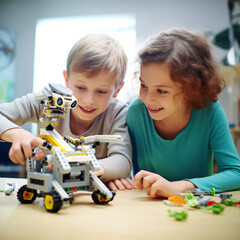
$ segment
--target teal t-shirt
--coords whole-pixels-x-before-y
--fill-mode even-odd
[[[209,190],[213,186],[217,192],[240,189],[240,160],[231,136],[226,116],[219,102],[213,102],[207,105],[204,109],[198,110],[192,110],[189,122],[185,128],[172,140],[166,140],[160,137],[155,129],[153,121],[149,114],[147,109],[138,97],[132,103],[129,108],[127,118],[127,122],[132,142],[133,152],[133,164],[134,174],[141,170],[145,170],[156,173],[170,181],[182,180],[187,179],[193,183],[199,188],[203,190]],[[215,157],[219,172],[218,174],[213,174],[213,157]]]

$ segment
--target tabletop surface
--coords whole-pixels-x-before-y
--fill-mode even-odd
[[[69,207],[61,208],[58,213],[50,213],[46,211],[43,205],[43,198],[38,198],[31,204],[21,204],[16,197],[17,189],[10,196],[6,196],[4,192],[0,193],[0,240],[11,239],[18,240],[22,239],[26,240],[31,239],[80,239],[85,240],[98,239],[127,240],[144,239],[148,240],[155,239],[199,239],[203,240],[213,239],[219,240],[223,239],[236,240],[240,239],[240,206],[226,206],[224,211],[218,215],[204,209],[197,209],[186,207],[171,207],[164,204],[162,200],[153,200],[148,197],[144,191],[137,190],[117,191],[116,195],[113,201],[106,205],[97,205],[92,201],[91,192],[79,192],[73,195],[75,200]],[[187,210],[188,218],[180,222],[169,216],[168,209],[175,211]],[[26,179],[22,179],[0,178],[0,189],[4,189],[6,182],[15,182],[19,188],[26,183]],[[240,199],[240,191],[231,192],[234,198]],[[218,196],[211,199],[220,202]]]

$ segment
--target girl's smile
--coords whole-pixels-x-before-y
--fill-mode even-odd
[[[164,109],[165,108],[155,108],[147,107],[149,111],[150,112],[154,114],[154,113],[158,113]]]

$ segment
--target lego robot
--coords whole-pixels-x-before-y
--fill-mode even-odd
[[[77,104],[77,100],[72,95],[72,91],[58,84],[49,84],[49,86],[42,91],[43,95],[39,97],[44,105],[43,115],[40,121],[48,127],[41,129],[39,136],[45,140],[44,146],[34,148],[33,157],[26,159],[27,180],[27,184],[21,187],[17,194],[18,200],[22,203],[27,204],[31,203],[38,197],[44,197],[44,208],[49,212],[56,212],[60,210],[62,206],[67,207],[73,202],[73,193],[77,191],[91,191],[93,201],[97,204],[106,204],[114,199],[115,192],[109,190],[93,172],[101,169],[95,154],[95,147],[102,142],[122,142],[121,136],[115,135],[98,135],[86,137],[81,137],[78,139],[67,136],[63,138],[53,127],[57,122],[58,118],[65,117],[67,108],[74,108]],[[44,148],[47,153],[46,157],[41,160],[35,160],[34,153]],[[48,167],[49,164],[53,164],[53,172],[49,172]]]

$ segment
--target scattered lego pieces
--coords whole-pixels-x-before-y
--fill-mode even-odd
[[[216,192],[214,188],[211,188],[210,191],[211,196],[214,196]]]
[[[221,193],[219,197],[220,197],[221,201],[221,204],[224,204],[224,202],[226,199],[230,199],[232,196],[232,194],[230,193]]]
[[[198,202],[197,198],[192,194],[194,193],[188,193],[185,195],[185,199],[186,201],[188,206],[192,207],[196,207],[198,203]]]
[[[163,200],[163,203],[167,205],[168,206],[184,206],[182,205],[176,204],[172,202],[171,202],[168,200]]]
[[[227,206],[231,206],[235,205],[236,206],[240,206],[240,202],[239,199],[233,198],[231,193],[227,193],[215,194],[215,189],[213,188],[212,187],[210,191],[202,191],[199,189],[195,189],[187,191],[184,193],[179,193],[178,192],[179,196],[172,196],[167,199],[169,200],[164,200],[164,203],[169,206],[187,206],[193,208],[197,208],[204,209],[210,211],[215,214],[219,214],[224,211],[225,207],[223,204]],[[177,221],[181,221],[187,218],[187,213],[185,210],[180,212],[174,211],[173,212],[169,209],[168,208],[168,212],[170,216],[175,218]],[[220,203],[214,201],[210,201],[211,197],[212,196],[218,197],[222,200],[221,201]]]
[[[14,182],[6,182],[5,187],[5,192],[4,190],[5,194],[5,195],[9,196],[10,195],[14,192],[16,185]]]
[[[184,210],[180,212],[174,211],[170,211],[172,210],[168,209],[168,212],[170,216],[175,218],[175,220],[179,221],[186,220],[188,216],[188,213]]]
[[[214,204],[212,205],[204,208],[204,209],[212,211],[214,214],[219,214],[224,211],[225,207],[223,205],[219,204],[219,205]]]
[[[208,206],[212,206],[213,204],[218,205],[219,205],[221,204],[214,201],[208,201],[207,204]]]
[[[210,189],[210,191],[202,191],[201,189],[197,188],[194,189],[186,191],[186,193],[191,193],[195,196],[203,196],[207,195],[214,196],[215,194],[215,189],[213,188]]]
[[[239,205],[240,207],[240,201],[236,202],[234,202],[234,205]]]
[[[225,205],[230,206],[234,205],[234,203],[236,203],[240,200],[233,198],[229,198],[231,199],[225,199],[224,202]]]
[[[173,203],[181,205],[186,204],[185,197],[179,196],[172,196],[168,198],[168,202],[169,201]]]

